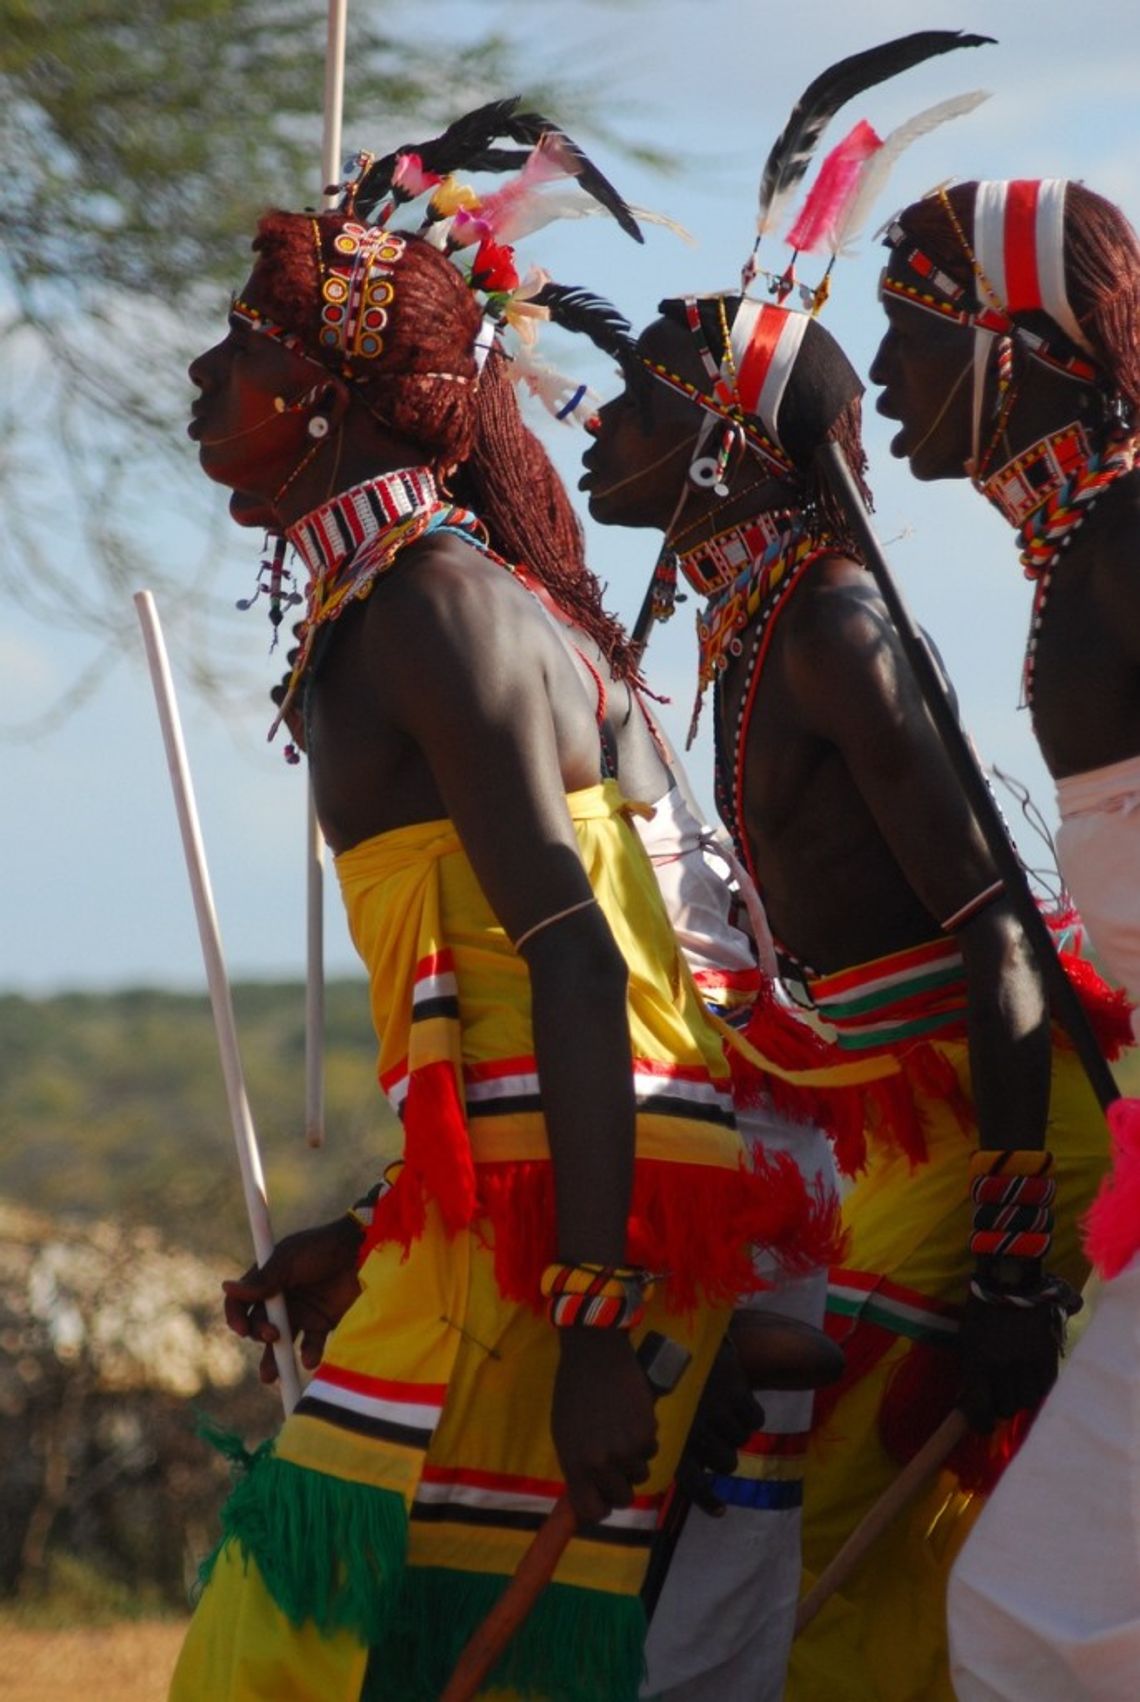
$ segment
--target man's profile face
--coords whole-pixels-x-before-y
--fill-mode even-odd
[[[188,374],[200,393],[192,406],[188,434],[198,445],[200,465],[208,477],[236,492],[230,508],[239,523],[264,525],[274,496],[298,464],[308,445],[305,412],[289,411],[288,405],[320,383],[319,366],[297,355],[242,314],[239,303],[257,306],[255,278],[250,279],[237,299],[225,338],[191,362]]]
[[[597,434],[582,459],[585,471],[578,488],[586,492],[591,516],[600,523],[666,529],[686,481],[688,468],[703,421],[708,417],[698,404],[668,388],[647,369],[632,374],[622,392],[599,410]],[[651,324],[638,340],[638,352],[703,389],[708,384],[688,331],[662,318]]]
[[[890,445],[893,456],[909,459],[911,473],[921,481],[965,476],[972,451],[973,331],[883,291],[880,298],[889,324],[870,368],[869,379],[883,391],[875,407],[882,416],[899,421],[901,428]],[[892,276],[896,262],[886,272]]]

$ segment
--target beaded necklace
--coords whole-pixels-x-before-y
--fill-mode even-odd
[[[446,526],[477,538],[482,525],[472,513],[441,499],[430,469],[409,467],[373,478],[341,493],[288,528],[286,537],[309,570],[305,591],[305,614],[300,626],[297,657],[283,702],[268,735],[272,738],[288,710],[310,662],[318,629],[339,617],[350,603],[366,599],[381,576],[389,572],[402,552],[427,533]]]
[[[726,528],[678,557],[680,567],[691,587],[709,600],[697,619],[698,653],[698,685],[687,742],[690,746],[696,733],[705,690],[743,651],[742,631],[753,622],[760,633],[801,565],[833,546],[831,540],[811,530],[800,509],[762,512],[749,520]]]
[[[1055,567],[1105,490],[1135,466],[1138,445],[1134,438],[1110,448],[1090,452],[1084,429],[1075,422],[1036,441],[978,488],[1017,530],[1021,561],[1026,577],[1036,583],[1022,675],[1021,705],[1032,710],[1037,650]]]
[[[723,726],[722,675],[729,662],[726,655],[720,660],[716,679],[714,791],[718,814],[731,835],[738,856],[755,884],[759,885],[744,828],[744,746],[762,670],[778,616],[808,569],[821,557],[836,552],[835,542],[824,533],[809,533],[801,522],[796,542],[772,564],[776,571],[759,570],[743,624],[750,625],[750,642],[739,703],[731,735],[731,746],[727,749]],[[743,653],[743,643],[735,634],[727,650],[734,657]]]

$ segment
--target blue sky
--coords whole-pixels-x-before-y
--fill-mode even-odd
[[[668,211],[696,236],[696,249],[652,229],[642,250],[600,219],[547,229],[526,242],[524,252],[564,281],[587,283],[611,296],[637,324],[651,317],[660,296],[730,286],[749,246],[759,166],[795,95],[829,60],[918,27],[956,27],[999,36],[999,45],[938,60],[851,104],[827,135],[833,142],[860,116],[881,133],[948,94],[987,88],[991,101],[912,148],[885,193],[879,218],[945,178],[1018,175],[1079,177],[1139,218],[1140,14],[1130,3],[938,6],[882,0],[841,5],[812,0],[781,8],[751,0],[632,0],[624,6],[585,0],[453,0],[417,12],[417,28],[444,40],[498,26],[539,73],[551,64],[599,79],[618,131],[675,151],[683,171],[667,179],[594,150],[629,199]],[[49,736],[0,740],[0,778],[8,824],[0,884],[0,990],[41,993],[65,987],[201,986],[203,973],[142,649],[113,669],[88,706]],[[962,484],[918,485],[885,453],[890,431],[869,409],[866,433],[881,536],[906,595],[945,656],[975,738],[987,756],[1026,780],[1050,820],[1053,796],[1016,698],[1029,598],[1007,527]],[[264,617],[231,612],[218,623],[213,638],[226,655],[247,654],[242,707],[222,717],[182,685],[182,710],[230,973],[294,978],[303,974],[303,780],[263,743],[269,717],[262,694],[280,670],[267,657]],[[219,523],[221,493],[181,493],[165,473],[154,473],[136,543],[191,572],[208,551],[214,584],[230,601],[251,588],[259,541]],[[0,728],[9,729],[48,705],[93,653],[89,641],[56,633],[17,611],[0,637]],[[840,273],[825,320],[864,375],[882,329],[874,291],[881,258],[868,237]],[[590,557],[619,613],[632,620],[656,552],[656,534],[589,530]],[[671,731],[683,738],[695,677],[690,605],[655,635],[647,660],[652,684],[672,697]],[[545,353],[607,394],[614,382],[606,362],[573,341],[548,338]],[[584,439],[534,416],[572,489]],[[330,891],[327,963],[334,974],[357,966]],[[712,809],[709,716],[691,760],[698,790]],[[402,139],[348,110],[347,147]],[[189,629],[178,621],[168,631],[176,676],[184,683]],[[314,182],[281,186],[281,200],[303,203],[315,194]],[[58,548],[85,570],[61,516]],[[167,381],[176,413],[189,403],[190,391]],[[245,257],[235,253],[234,283],[241,281]]]

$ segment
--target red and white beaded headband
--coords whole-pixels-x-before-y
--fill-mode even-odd
[[[975,191],[973,248],[967,240],[944,189],[938,192],[949,222],[975,277],[975,292],[958,283],[919,249],[898,222],[891,223],[885,241],[924,282],[927,290],[916,290],[902,280],[883,274],[880,291],[973,327],[975,334],[973,388],[973,455],[978,458],[985,383],[995,337],[1015,335],[1033,357],[1080,382],[1092,382],[1099,376],[1097,367],[1064,347],[1053,347],[1048,339],[1015,323],[1014,315],[1038,310],[1052,319],[1069,343],[1092,355],[1093,350],[1068,301],[1064,272],[1064,209],[1068,179],[979,181]]]
[[[794,477],[795,465],[780,442],[775,422],[809,320],[804,314],[747,298],[741,300],[730,328],[725,315],[725,296],[683,298],[686,322],[712,387],[706,393],[658,363],[641,356],[645,367],[662,382],[698,404],[708,416],[698,439],[690,474],[697,483],[712,483],[723,469],[724,454],[715,459],[701,455],[716,418],[741,432],[747,445],[766,462],[777,477]],[[721,309],[724,334],[722,357],[719,364],[709,345],[701,319],[701,299],[715,301]],[[708,478],[701,475],[707,461]]]

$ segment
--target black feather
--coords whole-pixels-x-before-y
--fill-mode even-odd
[[[516,141],[536,144],[544,134],[554,134],[575,163],[574,174],[582,188],[610,213],[624,230],[639,243],[644,243],[644,237],[628,205],[613,186],[572,138],[558,126],[538,113],[511,113],[501,133]]]
[[[395,166],[402,154],[418,153],[423,169],[444,176],[456,170],[502,172],[520,169],[541,137],[546,134],[556,136],[572,161],[575,175],[582,188],[604,207],[627,233],[640,243],[645,240],[626,202],[574,140],[552,122],[536,112],[518,113],[519,97],[490,102],[456,120],[439,136],[422,143],[405,145],[371,164],[356,187],[355,206],[360,216],[367,219],[390,193]],[[494,143],[503,138],[527,145],[525,151],[494,147]]]
[[[856,95],[930,58],[958,49],[992,43],[993,38],[958,31],[926,30],[913,33],[843,59],[816,77],[802,93],[765,162],[759,193],[759,213],[761,225],[774,203],[778,204],[805,175],[814,150],[833,114]]]
[[[369,216],[391,190],[392,176],[399,158],[408,153],[418,153],[424,169],[445,176],[452,171],[464,169],[512,170],[509,164],[477,166],[471,162],[485,155],[497,139],[511,134],[507,126],[521,98],[515,96],[485,104],[454,121],[438,136],[421,143],[408,143],[372,163],[357,187],[356,208],[363,218]]]
[[[610,302],[580,286],[567,286],[550,281],[533,298],[536,303],[549,308],[551,322],[574,333],[586,335],[599,349],[624,365],[635,353],[636,342],[630,322]]]

